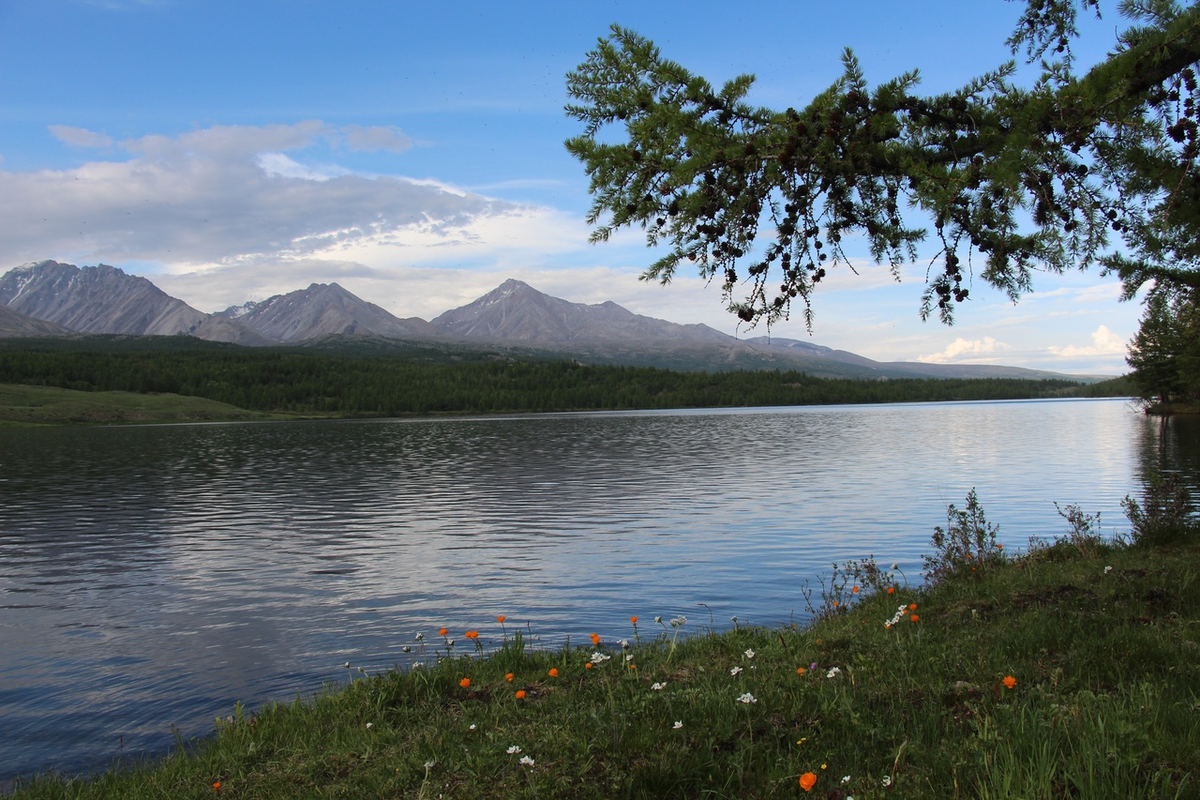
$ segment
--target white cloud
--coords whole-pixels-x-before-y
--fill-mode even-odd
[[[918,356],[916,360],[923,363],[943,363],[977,361],[991,362],[995,360],[991,356],[1009,349],[1008,345],[990,336],[986,336],[981,339],[969,340],[959,337],[939,353]]]
[[[587,233],[560,212],[508,203],[438,184],[399,177],[355,175],[337,166],[304,164],[292,155],[315,144],[318,139],[335,140],[347,130],[311,120],[289,125],[217,126],[174,136],[152,135],[120,143],[131,156],[123,160],[91,161],[71,170],[0,171],[0,248],[14,264],[46,258],[64,258],[85,263],[159,262],[172,272],[318,257],[376,264],[398,259],[409,265],[447,260],[447,248],[479,257],[489,249],[577,247]],[[100,141],[88,131],[71,128],[55,132],[63,141]],[[365,249],[404,251],[399,253],[357,257]],[[390,140],[380,135],[375,144],[395,143],[396,131],[387,129]]]
[[[73,126],[59,125],[49,126],[50,133],[60,141],[72,147],[89,148],[100,148],[112,146],[113,141],[110,137],[104,134]]]
[[[371,151],[382,150],[392,152],[403,152],[412,148],[414,142],[397,128],[380,126],[364,127],[355,125],[342,127],[342,132],[350,149]]]
[[[1076,358],[1082,356],[1124,355],[1127,351],[1127,342],[1104,325],[1100,325],[1091,335],[1092,345],[1080,347],[1069,345],[1065,347],[1049,347],[1048,350],[1055,355],[1064,358]]]

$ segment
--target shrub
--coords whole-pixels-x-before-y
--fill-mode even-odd
[[[973,487],[966,497],[966,509],[960,510],[952,503],[947,508],[947,527],[936,526],[931,541],[936,553],[923,555],[927,582],[935,583],[953,574],[974,571],[1001,563],[1005,560],[1002,547],[996,540],[998,526],[988,523]]]
[[[1143,499],[1141,503],[1127,495],[1122,502],[1122,506],[1132,525],[1132,540],[1134,544],[1152,546],[1184,542],[1196,536],[1199,527],[1193,515],[1196,510],[1190,492],[1179,476],[1174,474],[1156,475],[1151,476],[1143,490]]]
[[[1070,504],[1063,508],[1054,502],[1056,510],[1069,524],[1070,530],[1066,539],[1082,556],[1089,557],[1095,555],[1098,551],[1103,541],[1099,532],[1100,518],[1099,512],[1093,515],[1086,514],[1078,504]]]

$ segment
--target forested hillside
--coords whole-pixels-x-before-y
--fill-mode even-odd
[[[96,337],[72,340],[8,340],[0,342],[0,383],[61,387],[75,390],[169,393],[206,398],[247,409],[298,414],[350,416],[392,416],[408,414],[752,406],[1036,398],[1125,393],[1123,386],[1085,385],[1063,380],[959,379],[913,379],[869,381],[814,378],[799,372],[759,371],[709,373],[612,366],[589,366],[567,361],[518,361],[482,351],[471,356],[424,351],[359,355],[350,350],[318,352],[297,348],[247,348],[182,338]]]

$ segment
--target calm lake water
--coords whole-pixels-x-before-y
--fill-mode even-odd
[[[1200,473],[1200,430],[1192,419],[1161,428],[1119,399],[522,416],[497,418],[0,430],[0,782],[49,768],[70,773],[101,769],[121,754],[166,752],[175,726],[187,737],[204,734],[240,700],[251,707],[316,691],[327,681],[346,681],[345,661],[374,671],[405,663],[415,632],[480,630],[483,641],[498,639],[497,613],[532,631],[547,648],[597,632],[609,641],[629,634],[628,618],[686,615],[692,631],[730,622],[771,625],[806,619],[802,587],[828,573],[831,562],[873,554],[882,562],[898,561],[914,583],[932,530],[973,486],[1007,548],[1067,530],[1052,502],[1080,504],[1110,531],[1128,529],[1118,502],[1139,486],[1149,464],[1185,471],[1194,486]]]

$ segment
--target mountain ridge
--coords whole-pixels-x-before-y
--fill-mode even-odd
[[[129,275],[113,266],[80,267],[49,260],[15,267],[0,277],[0,336],[92,334],[180,335],[249,346],[316,343],[339,337],[349,340],[376,338],[532,350],[593,363],[660,367],[681,370],[775,369],[805,371],[815,376],[867,379],[918,377],[1004,377],[1094,380],[1099,378],[1004,366],[926,364],[919,362],[878,362],[853,353],[798,340],[763,337],[739,339],[702,324],[679,324],[634,313],[612,301],[591,305],[555,298],[511,277],[473,302],[426,321],[418,317],[402,319],[335,284],[320,284],[206,314],[159,290],[149,279]],[[59,326],[38,332],[38,324]]]
[[[57,324],[75,333],[94,333],[148,335],[189,335],[208,340],[253,345],[270,343],[237,322],[213,318],[164,293],[146,278],[128,275],[118,268],[103,264],[82,269],[74,265],[47,260],[17,267],[0,277],[0,304],[28,317]]]

